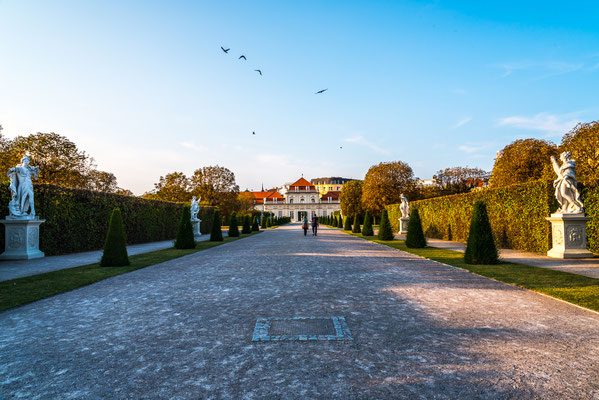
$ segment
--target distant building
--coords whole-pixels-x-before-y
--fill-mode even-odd
[[[332,191],[322,194],[318,190],[315,185],[303,178],[301,178],[290,184],[286,184],[276,189],[272,189],[267,191],[250,192],[254,198],[254,206],[256,210],[273,213],[277,217],[290,217],[292,221],[300,221],[304,215],[310,219],[313,216],[321,217],[330,215],[336,211],[340,211],[339,195],[339,191]]]
[[[325,177],[321,178],[315,178],[310,181],[316,188],[320,194],[321,197],[327,193],[333,191],[340,192],[342,189],[344,184],[355,179],[346,178],[338,177]]]
[[[435,179],[427,179],[423,180],[420,180],[416,181],[416,185],[420,187],[431,187],[440,186]]]

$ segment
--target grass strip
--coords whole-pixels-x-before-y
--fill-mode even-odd
[[[354,234],[350,231],[342,231],[346,233],[403,251],[436,261],[463,269],[479,275],[538,292],[599,312],[599,279],[584,276],[561,271],[501,261],[496,265],[472,265],[464,263],[464,254],[456,251],[426,246],[421,249],[406,248],[404,241],[399,240],[387,241],[376,240],[376,236],[368,237],[363,237],[359,234]]]
[[[182,250],[171,248],[135,255],[129,257],[131,264],[125,267],[101,267],[98,263],[58,270],[21,278],[0,282],[0,311],[12,308],[84,286],[115,276],[130,272],[153,265],[211,248],[260,233],[261,232],[253,232],[249,234],[244,234],[239,237],[225,237],[223,242],[202,241],[197,243],[195,249],[188,249]]]

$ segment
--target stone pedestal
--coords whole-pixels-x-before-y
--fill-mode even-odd
[[[399,218],[399,233],[400,235],[407,234],[408,224],[410,218],[408,217],[403,217]]]
[[[551,229],[552,235],[552,249],[547,252],[548,256],[555,258],[569,259],[570,258],[593,258],[593,253],[587,250],[586,229],[586,222],[592,219],[587,217],[582,213],[577,214],[554,214],[546,218],[552,225]]]
[[[191,220],[192,227],[194,235],[194,240],[198,241],[201,235],[200,228],[201,219],[195,219],[195,220]]]
[[[39,233],[40,225],[46,221],[35,218],[23,218],[7,217],[7,219],[0,221],[5,227],[5,249],[4,253],[0,254],[0,260],[19,260],[41,258],[45,256],[43,252],[39,250]]]

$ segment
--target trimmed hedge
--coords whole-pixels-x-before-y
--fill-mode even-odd
[[[544,219],[557,210],[558,204],[555,198],[552,183],[547,181],[535,181],[524,184],[498,188],[489,188],[464,194],[445,196],[412,202],[419,211],[425,236],[442,239],[466,242],[468,237],[473,209],[473,204],[477,201],[483,201],[486,205],[496,245],[501,247],[541,253],[547,252],[551,246],[550,223]],[[599,216],[599,188],[588,188],[583,199],[587,215],[595,218]],[[589,222],[588,229],[589,243],[593,243],[590,251],[599,251],[599,227],[597,222]],[[387,206],[391,222],[396,230],[399,224],[398,219],[401,215],[399,204]]]
[[[36,214],[47,221],[40,226],[40,248],[47,256],[102,249],[108,230],[108,222],[114,207],[121,210],[127,243],[134,244],[175,239],[177,233],[180,217],[184,204],[142,199],[137,197],[127,196],[41,184],[34,184]],[[212,225],[212,216],[214,207],[201,207],[198,217],[202,220],[201,233],[210,233]],[[10,194],[7,184],[0,184],[0,217],[3,218],[8,215],[8,205]],[[4,252],[4,226],[0,224],[0,252]]]

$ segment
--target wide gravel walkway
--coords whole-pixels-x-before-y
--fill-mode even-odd
[[[13,399],[286,399],[489,398],[556,399],[599,398],[599,314],[543,296],[324,228],[318,237],[303,237],[298,225],[291,225],[107,280],[77,290],[0,313],[0,398]],[[345,316],[354,340],[333,342],[251,342],[253,330],[258,317],[335,316]]]

